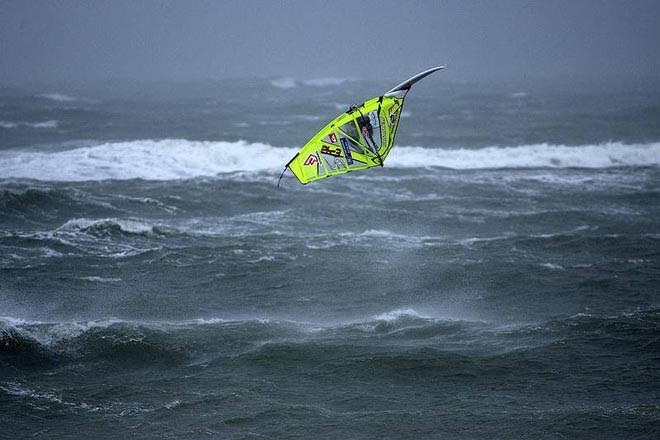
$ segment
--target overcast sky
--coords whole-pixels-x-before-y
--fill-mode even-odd
[[[0,0],[0,85],[28,81],[107,79],[171,79],[178,80],[268,76],[301,78],[360,78],[399,79],[439,64],[447,64],[446,77],[453,80],[515,79],[562,76],[570,79],[660,77],[660,1],[649,0],[427,1],[396,0],[278,1],[138,1],[58,1]]]

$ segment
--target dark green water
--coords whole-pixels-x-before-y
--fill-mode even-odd
[[[649,84],[595,86],[421,83],[408,97],[396,145],[385,167],[300,186],[290,174],[275,188],[281,167],[316,130],[343,109],[388,89],[388,84],[355,82],[317,86],[301,83],[246,80],[234,83],[160,84],[112,83],[1,91],[0,105],[0,438],[328,438],[457,439],[656,438],[660,433],[660,86]]]

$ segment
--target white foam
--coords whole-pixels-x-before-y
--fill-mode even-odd
[[[168,205],[156,199],[148,197],[133,197],[125,195],[119,194],[114,196],[117,198],[127,200],[149,205],[155,206],[162,209],[167,212],[173,212],[179,209],[175,206]],[[110,204],[102,204],[100,205],[105,205],[113,209],[117,209]]]
[[[122,280],[121,278],[105,278],[97,276],[88,276],[86,277],[81,277],[78,279],[92,282],[107,283],[111,283],[123,281]]]
[[[415,318],[418,319],[431,319],[427,316],[423,315],[412,309],[409,308],[405,309],[399,309],[391,311],[372,317],[372,320],[380,321],[393,322],[403,319]]]
[[[322,78],[303,80],[302,83],[307,86],[323,87],[340,85],[349,80],[342,78],[337,78],[330,77],[326,78]]]
[[[602,144],[575,146],[544,144],[527,145],[512,147],[490,147],[478,149],[433,149],[418,147],[395,147],[390,154],[387,165],[398,167],[425,167],[438,166],[457,169],[535,168],[543,167],[558,168],[605,168],[625,166],[660,166],[660,143],[636,144],[624,144],[616,141]]]
[[[18,318],[4,317],[0,317],[0,324],[8,325],[24,337],[34,340],[43,345],[51,347],[61,341],[73,339],[94,328],[106,328],[121,321],[111,319],[100,321],[77,322],[48,323],[37,321],[28,321]]]
[[[249,262],[254,264],[264,262],[270,262],[275,261],[275,257],[271,255],[266,255],[268,256],[262,256],[258,258],[253,260],[249,260]]]
[[[298,80],[288,77],[270,79],[271,85],[277,88],[286,89],[296,88],[300,84],[305,86],[316,87],[324,87],[340,85],[348,81],[348,79],[331,77],[323,78],[317,78],[302,80]]]
[[[306,115],[302,114],[304,115],[295,115],[295,118],[304,121],[312,122],[319,121],[323,119],[320,115]]]
[[[54,393],[50,392],[44,392],[36,391],[30,388],[22,386],[20,384],[8,382],[1,386],[0,385],[0,389],[4,391],[8,394],[15,396],[24,397],[30,397],[35,399],[46,400],[55,403],[63,404],[62,398]]]
[[[164,140],[141,140],[125,142],[105,143],[94,146],[54,152],[38,152],[8,151],[0,152],[0,178],[24,178],[55,181],[78,181],[114,179],[121,180],[138,178],[152,180],[170,180],[209,176],[215,176],[221,173],[244,171],[279,170],[298,150],[291,148],[277,148],[261,143],[193,141],[174,139]]]
[[[48,121],[33,123],[26,122],[25,125],[35,128],[57,128],[58,126],[58,121],[56,120],[48,120]]]
[[[124,232],[136,234],[144,234],[154,232],[155,225],[140,220],[111,218],[97,219],[75,218],[69,220],[56,230],[65,232],[72,231],[85,230],[89,228],[116,225]]]
[[[297,85],[296,81],[292,78],[276,78],[278,79],[273,79],[270,81],[271,85],[277,88],[286,89],[288,89],[295,88]]]
[[[227,320],[229,319],[217,318],[198,318],[193,320],[185,321],[184,320],[183,325],[205,325],[224,324],[233,321]]]
[[[216,176],[223,173],[268,171],[277,172],[297,152],[298,148],[281,148],[262,143],[210,141],[192,141],[180,139],[162,139],[103,143],[63,151],[45,152],[10,150],[0,152],[0,178],[24,178],[53,181],[120,180],[128,179],[169,180]],[[393,149],[385,166],[400,168],[441,167],[457,169],[545,168],[605,168],[627,166],[660,166],[660,143],[633,144],[611,143],[577,146],[539,144],[510,147],[490,147],[478,149],[449,149],[397,146]]]
[[[427,237],[418,237],[410,235],[400,234],[385,230],[370,229],[365,231],[357,235],[364,237],[371,238],[390,239],[388,240],[407,242],[419,243],[420,241],[429,238]],[[354,236],[354,234],[350,233],[348,234],[339,234],[342,235]]]
[[[552,270],[562,270],[566,269],[562,266],[557,264],[551,263],[547,262],[549,263],[545,263],[541,264],[541,266]]]
[[[72,97],[71,96],[59,93],[47,93],[45,94],[41,94],[37,96],[43,98],[59,102],[69,102],[76,101],[76,98]]]
[[[50,120],[42,122],[26,122],[22,121],[14,122],[4,121],[0,121],[0,128],[10,129],[11,128],[16,128],[20,126],[24,126],[34,128],[58,128],[58,120]]]
[[[167,403],[164,407],[169,410],[171,410],[181,405],[181,401],[179,400],[174,400],[174,401]]]
[[[1,390],[8,394],[19,397],[24,397],[49,403],[53,403],[91,411],[97,411],[101,408],[91,406],[83,402],[77,403],[64,400],[62,396],[50,391],[40,391],[15,382],[4,382],[0,387]]]

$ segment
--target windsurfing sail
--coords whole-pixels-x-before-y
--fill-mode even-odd
[[[444,68],[446,66],[439,66],[420,73],[403,82],[381,96],[372,98],[357,106],[353,106],[329,123],[307,142],[295,156],[286,165],[279,180],[289,168],[299,181],[304,184],[331,176],[383,165],[393,146],[398,127],[405,98],[412,85],[434,72]]]

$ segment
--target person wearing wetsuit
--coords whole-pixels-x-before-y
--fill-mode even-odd
[[[357,118],[362,134],[365,140],[367,145],[374,153],[378,154],[378,146],[373,138],[373,127],[370,120],[369,116],[362,115]]]

